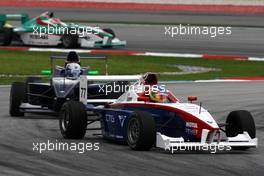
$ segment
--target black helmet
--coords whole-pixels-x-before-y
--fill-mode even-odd
[[[80,58],[78,53],[74,51],[70,51],[67,56],[67,61],[66,59],[67,63],[71,62],[80,63]]]

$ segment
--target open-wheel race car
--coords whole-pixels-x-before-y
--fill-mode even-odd
[[[62,22],[59,18],[55,18],[53,12],[45,12],[34,18],[30,19],[27,14],[0,14],[0,44],[5,46],[10,45],[13,40],[19,41],[21,43],[25,45],[40,46],[61,46],[65,48],[90,47],[98,47],[107,48],[117,46],[125,46],[127,41],[122,41],[116,37],[115,33],[112,29],[108,28],[102,29],[96,26],[81,25],[73,23],[66,23]],[[9,24],[6,22],[10,19],[20,19],[21,25],[16,27]]]
[[[218,124],[210,113],[200,105],[193,103],[197,98],[192,96],[188,97],[189,103],[183,103],[170,91],[163,86],[158,84],[157,75],[150,73],[144,75],[126,76],[117,75],[115,76],[93,76],[81,75],[80,80],[79,100],[75,101],[71,100],[64,103],[59,114],[59,123],[61,132],[64,138],[71,139],[83,139],[88,129],[87,126],[99,120],[103,138],[126,143],[134,150],[148,150],[155,147],[171,150],[173,147],[182,146],[203,146],[211,144],[217,146],[229,147],[233,149],[247,149],[251,147],[257,147],[257,142],[255,124],[252,115],[247,111],[241,110],[231,112],[228,116],[225,124]],[[121,96],[116,99],[105,99],[106,104],[97,105],[93,104],[89,98],[89,81],[100,83],[105,82],[125,81],[130,83]]]
[[[70,51],[67,55],[63,54],[59,54],[51,56],[51,70],[42,70],[43,74],[49,74],[49,82],[41,77],[29,77],[23,82],[15,82],[11,85],[10,96],[10,103],[9,112],[11,116],[24,116],[25,113],[31,113],[46,114],[57,115],[61,108],[64,103],[69,100],[74,101],[79,101],[80,79],[80,75],[86,75],[97,74],[97,71],[92,70],[88,67],[83,67],[81,61],[88,60],[101,60],[105,61],[105,71],[107,74],[107,57],[98,55],[88,55],[86,54],[80,55],[73,51]],[[105,86],[113,83],[109,83],[95,84],[91,82],[88,86],[89,93],[88,98],[95,104],[101,104],[105,103],[105,99],[115,99],[119,97],[123,92],[116,93],[112,92],[107,95],[99,91],[101,86]],[[64,60],[63,64],[57,65],[56,60]],[[121,84],[125,84],[124,82]]]

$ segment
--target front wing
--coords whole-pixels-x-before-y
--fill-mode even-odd
[[[178,138],[169,137],[157,132],[156,141],[156,147],[161,148],[167,151],[171,151],[173,153],[180,150],[185,149],[192,149],[194,148],[199,150],[199,149],[203,150],[204,149],[210,149],[210,146],[213,146],[222,150],[231,150],[233,146],[234,147],[254,147],[256,148],[258,144],[258,139],[256,138],[252,139],[247,132],[245,132],[234,137],[228,137],[224,140],[219,138],[217,139],[212,138],[208,140],[209,135],[208,134],[209,130],[204,129],[202,133],[202,137],[200,142],[186,142],[182,137]]]

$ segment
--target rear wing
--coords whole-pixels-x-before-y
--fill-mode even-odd
[[[0,26],[4,26],[5,25],[7,20],[20,20],[21,22],[21,24],[23,24],[28,21],[29,21],[29,17],[28,14],[0,14]]]
[[[99,55],[85,54],[81,53],[79,55],[81,60],[82,59],[100,59],[104,60],[108,58],[104,55]],[[66,59],[67,57],[67,53],[60,53],[62,54],[53,55],[52,54],[51,59]]]
[[[123,81],[127,81],[131,82],[140,80],[142,77],[142,75],[119,75],[101,76],[91,76],[81,75],[80,79],[80,83],[79,98],[80,102],[85,103],[83,104],[92,103],[110,103],[116,101],[116,99],[94,99],[88,100],[87,98],[88,92],[88,86],[87,82],[91,81],[92,82],[96,81],[97,82],[108,82]]]
[[[87,54],[81,53],[79,54],[80,60],[104,60],[105,62],[105,74],[108,75],[108,60],[107,56],[103,55],[97,55]],[[51,58],[50,62],[52,70],[52,73],[50,74],[54,73],[54,68],[55,70],[54,64],[54,60],[59,59],[63,59],[63,60],[67,59],[67,53],[62,53],[54,55],[53,55],[49,58]]]

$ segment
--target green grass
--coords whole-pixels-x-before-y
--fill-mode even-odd
[[[136,74],[148,72],[178,72],[179,70],[171,66],[177,64],[208,67],[218,68],[222,71],[195,74],[179,75],[160,75],[160,80],[186,80],[207,79],[211,79],[233,77],[251,77],[264,76],[264,62],[240,61],[218,60],[209,60],[193,58],[179,58],[161,57],[139,56],[110,55],[109,55],[109,74]],[[11,75],[39,75],[41,70],[50,68],[50,55],[53,53],[47,52],[38,52],[16,51],[0,51],[0,75],[4,74]],[[90,60],[88,61],[82,61],[82,65],[85,66],[89,65],[93,70],[99,70],[100,74],[104,74],[104,61]],[[0,77],[0,84],[8,84],[13,81],[23,80],[25,78],[13,77]],[[59,64],[63,64],[62,60]]]

